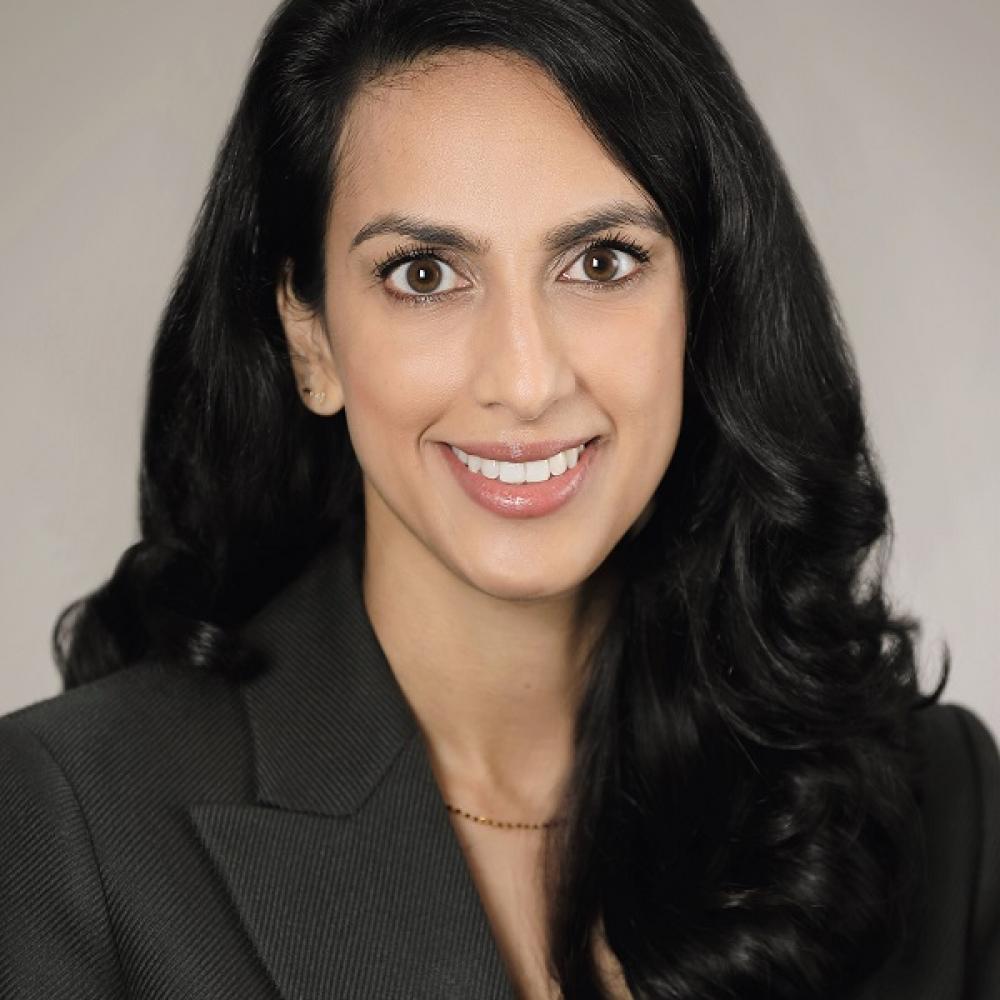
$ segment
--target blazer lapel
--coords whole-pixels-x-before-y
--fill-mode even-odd
[[[417,722],[385,658],[364,607],[357,549],[338,543],[321,552],[310,568],[244,629],[244,637],[262,654],[264,669],[241,686],[255,753],[255,799],[254,803],[199,803],[188,809],[199,835],[226,885],[247,932],[282,997],[288,1000],[331,998],[513,998],[514,991],[435,780]]]

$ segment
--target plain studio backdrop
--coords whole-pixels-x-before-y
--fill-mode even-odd
[[[859,364],[872,436],[889,492],[896,529],[889,588],[896,605],[921,617],[926,627],[918,651],[926,688],[935,680],[941,638],[950,643],[955,661],[946,699],[967,704],[1000,733],[1000,656],[995,632],[1000,614],[1000,322],[1000,123],[994,100],[1000,89],[1000,5],[994,0],[702,0],[701,7],[727,47],[778,147],[829,272]],[[124,548],[137,538],[137,460],[146,366],[157,322],[259,32],[276,4],[271,0],[140,0],[61,0],[23,5],[4,0],[0,61],[0,229],[3,359],[0,437],[2,450],[0,714],[57,692],[61,686],[48,649],[51,626],[61,607],[106,579]]]

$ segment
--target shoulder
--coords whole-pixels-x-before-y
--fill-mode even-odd
[[[965,706],[950,703],[933,705],[916,711],[913,718],[914,740],[920,760],[920,777],[918,792],[928,834],[939,845],[949,842],[971,849],[977,849],[983,838],[992,838],[995,845],[1000,834],[1000,753],[994,736],[979,715]]]
[[[0,717],[0,760],[7,774],[18,773],[41,782],[52,781],[57,773],[75,787],[116,789],[122,793],[150,784],[153,780],[164,781],[163,790],[183,782],[186,774],[237,764],[248,752],[238,683],[230,679],[179,664],[144,662]]]
[[[146,662],[0,717],[0,890],[5,916],[0,922],[0,994],[29,998],[107,998],[127,995],[119,943],[150,939],[145,946],[160,954],[167,946],[158,936],[180,941],[212,893],[212,883],[201,875],[197,840],[188,828],[188,805],[204,800],[241,801],[249,796],[252,757],[237,682],[181,665]],[[44,955],[60,956],[58,961],[42,961]]]
[[[961,704],[942,704],[916,711],[915,720],[923,760],[921,802],[924,864],[929,877],[928,915],[938,928],[938,950],[945,935],[960,934],[971,998],[1000,995],[1000,755],[995,737],[979,715]]]
[[[989,980],[992,989],[1000,990],[1000,753],[994,736],[979,717],[969,709],[959,706],[950,706],[954,714],[954,724],[960,731],[964,753],[961,759],[972,791],[972,810],[968,820],[976,840],[974,895],[970,912],[970,955],[974,957],[972,974],[977,982]]]
[[[974,710],[957,703],[937,703],[914,712],[914,719],[928,747],[939,753],[958,753],[984,762],[997,755],[997,744],[988,726]]]
[[[922,760],[923,794],[936,801],[946,799],[955,804],[960,800],[968,803],[961,813],[967,818],[977,818],[983,822],[992,821],[1000,806],[1000,755],[995,737],[980,716],[966,706],[952,703],[931,705],[914,713],[915,740]]]

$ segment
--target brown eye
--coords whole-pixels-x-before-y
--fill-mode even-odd
[[[605,281],[613,278],[619,269],[619,265],[614,256],[615,252],[610,248],[597,248],[586,253],[583,258],[584,273],[593,281]]]
[[[410,263],[405,272],[405,281],[414,292],[425,294],[431,293],[435,290],[441,279],[441,270],[436,261],[430,258],[421,258]]]
[[[457,274],[452,267],[445,262],[435,257],[426,255],[417,257],[413,257],[387,269],[383,278],[392,294],[399,298],[418,300],[423,298],[454,291],[458,288]]]
[[[584,284],[616,285],[624,283],[640,266],[640,259],[636,252],[609,245],[603,246],[591,246],[582,253],[565,273],[571,280]]]

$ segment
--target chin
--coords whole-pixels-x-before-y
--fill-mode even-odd
[[[574,590],[584,583],[601,561],[592,568],[577,559],[568,557],[565,548],[561,547],[549,555],[537,549],[533,558],[527,559],[516,549],[507,558],[485,555],[481,557],[466,552],[459,564],[470,583],[481,591],[499,599],[531,601],[557,596]]]

